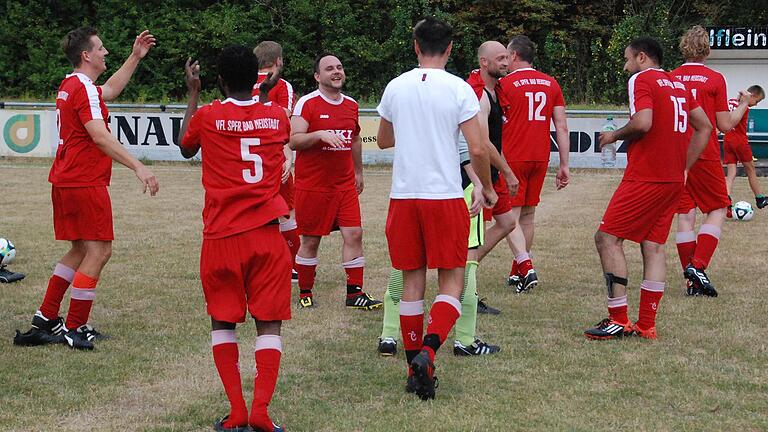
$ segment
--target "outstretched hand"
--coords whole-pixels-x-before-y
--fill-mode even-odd
[[[149,30],[144,30],[137,36],[133,45],[132,54],[137,56],[139,58],[144,58],[151,48],[156,45],[156,39],[153,35],[149,33]]]
[[[281,72],[281,68],[278,67],[274,72],[268,73],[265,79],[259,86],[259,103],[265,103],[269,102],[269,93],[277,84],[280,78]]]
[[[185,79],[189,92],[199,92],[201,88],[200,77],[200,67],[198,61],[193,62],[190,56],[185,63]]]

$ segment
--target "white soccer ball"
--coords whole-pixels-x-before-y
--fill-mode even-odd
[[[14,260],[16,253],[16,249],[12,242],[4,238],[0,238],[0,265],[5,265],[9,264]]]
[[[733,219],[743,221],[747,221],[751,220],[754,214],[754,211],[750,203],[743,201],[739,201],[733,205],[732,211]]]

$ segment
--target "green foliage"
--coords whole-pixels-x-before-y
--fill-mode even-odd
[[[107,72],[101,80],[118,69],[130,51],[135,35],[146,27],[158,38],[158,46],[146,57],[122,96],[122,100],[165,102],[182,100],[185,95],[182,66],[188,56],[201,61],[204,98],[218,97],[216,85],[216,56],[221,48],[233,42],[252,46],[263,40],[276,40],[284,46],[285,76],[301,94],[315,89],[312,67],[315,56],[324,50],[336,53],[344,63],[348,78],[346,92],[362,102],[376,102],[388,80],[417,65],[411,42],[412,25],[427,14],[447,19],[456,29],[453,53],[447,70],[463,76],[476,66],[476,49],[483,41],[493,39],[506,44],[515,34],[526,34],[538,44],[535,66],[559,79],[568,102],[623,103],[626,97],[623,49],[631,39],[645,33],[661,40],[665,48],[667,69],[679,64],[676,39],[692,24],[752,24],[768,20],[768,8],[759,8],[745,0],[718,2],[675,0],[605,0],[601,2],[582,0],[473,0],[416,0],[405,2],[393,0],[338,0],[323,2],[308,0],[229,0],[225,1],[151,0],[140,2],[51,0],[43,1],[5,0],[5,13],[0,19],[0,98],[30,98],[51,99],[61,78],[72,69],[61,53],[58,42],[71,29],[84,24],[96,25],[109,52]]]

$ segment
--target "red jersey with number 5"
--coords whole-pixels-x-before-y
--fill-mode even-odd
[[[293,87],[289,82],[281,78],[278,81],[274,88],[270,90],[268,95],[270,101],[292,112],[295,103]],[[267,73],[260,72],[258,74],[257,81],[252,90],[252,96],[258,100],[259,93],[259,85],[267,78]]]
[[[278,194],[284,160],[283,147],[290,137],[290,124],[284,109],[271,104],[265,105],[252,100],[242,101],[230,99],[222,101],[216,100],[200,109],[195,113],[181,142],[182,147],[193,150],[202,149],[202,181],[205,191],[205,204],[203,212],[204,238],[212,239],[230,236],[257,228],[281,216],[288,214],[288,206]]]
[[[502,131],[502,145],[504,157],[508,162],[531,161],[549,161],[551,148],[550,126],[554,107],[566,105],[559,84],[553,77],[531,68],[523,68],[510,73],[498,82],[503,96],[498,99],[505,102],[502,108],[505,118]]]
[[[66,76],[58,90],[56,102],[57,121],[59,132],[59,142],[54,161],[49,174],[49,182],[59,187],[84,187],[109,185],[111,176],[112,160],[98,148],[86,129],[85,124],[93,120],[102,120],[109,131],[108,110],[102,98],[102,88],[98,87],[83,73],[75,73]]]
[[[671,74],[663,70],[650,68],[637,73],[629,79],[628,85],[630,116],[634,116],[638,112],[645,109],[652,109],[652,124],[650,130],[630,143],[628,149],[628,164],[623,179],[651,182],[683,182],[687,149],[690,139],[689,112],[699,106],[690,94],[685,85]]]
[[[716,112],[729,112],[726,80],[723,75],[700,63],[685,63],[671,72],[677,79],[683,82],[706,114],[713,128],[708,145],[702,153],[699,159],[720,161],[720,146],[717,136]]]
[[[326,130],[338,136],[344,144],[344,148],[335,148],[322,142],[317,142],[310,148],[297,150],[295,165],[295,188],[304,190],[322,192],[354,190],[356,186],[352,150],[352,142],[360,133],[358,104],[354,99],[342,94],[341,100],[333,101],[317,90],[300,98],[295,107],[293,115],[302,117],[308,124],[308,132]]]

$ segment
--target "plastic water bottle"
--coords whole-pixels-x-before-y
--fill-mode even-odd
[[[754,131],[755,122],[753,118],[750,118],[748,121],[748,131],[749,133],[753,133]]]
[[[601,160],[603,168],[612,168],[616,166],[616,151],[617,149],[615,141],[614,143],[608,144],[602,147],[601,154]],[[617,127],[613,120],[613,117],[608,116],[605,124],[603,125],[602,130],[603,132],[610,131],[615,131]]]

